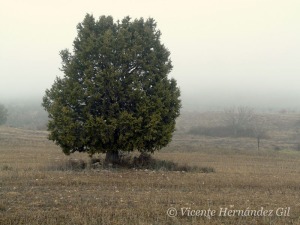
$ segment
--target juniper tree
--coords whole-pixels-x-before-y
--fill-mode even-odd
[[[47,89],[42,104],[49,116],[48,129],[50,131],[49,138],[62,148],[65,154],[76,152],[86,152],[91,155],[98,153],[106,153],[106,157],[110,159],[118,159],[118,151],[124,151],[128,152],[136,150],[143,152],[153,152],[167,145],[171,140],[175,125],[175,119],[179,116],[181,104],[180,99],[180,92],[175,80],[167,77],[172,68],[169,50],[160,42],[161,32],[157,29],[155,20],[151,18],[146,20],[142,18],[133,20],[129,17],[125,17],[122,21],[114,21],[111,16],[102,16],[97,20],[91,15],[87,14],[83,21],[77,25],[78,34],[73,43],[73,52],[66,49],[61,51],[63,77],[57,77],[51,88]]]

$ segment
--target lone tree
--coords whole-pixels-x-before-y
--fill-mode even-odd
[[[167,145],[171,140],[172,134],[175,129],[175,119],[179,116],[181,104],[180,99],[180,92],[174,79],[169,79],[168,75],[172,68],[169,51],[160,41],[161,32],[156,28],[156,22],[151,18],[144,20],[143,18],[132,21],[128,16],[121,21],[114,22],[111,16],[101,16],[98,21],[91,15],[87,14],[82,23],[78,24],[77,28],[78,34],[73,43],[73,53],[66,49],[61,51],[63,78],[57,77],[50,90],[46,90],[42,105],[49,114],[48,130],[50,131],[49,139],[53,141],[60,146],[65,154],[80,152],[86,152],[92,155],[96,153],[106,153],[106,159],[113,162],[119,160],[119,151],[129,152],[135,150],[142,152],[153,152]]]
[[[237,108],[233,107],[224,110],[224,121],[226,125],[230,130],[233,136],[235,137],[244,136],[249,137],[253,137],[257,139],[257,148],[259,151],[260,147],[261,139],[267,137],[266,133],[267,131],[267,124],[265,118],[260,115],[257,115],[252,108],[248,107],[244,107],[242,106]]]
[[[254,119],[254,111],[252,108],[248,107],[241,106],[237,108],[233,107],[225,109],[224,110],[224,121],[226,125],[231,131],[233,136],[236,137],[242,134],[244,134],[248,133],[248,135],[252,135],[251,125]]]
[[[2,125],[6,123],[8,114],[7,109],[3,106],[5,105],[0,104],[0,125]]]

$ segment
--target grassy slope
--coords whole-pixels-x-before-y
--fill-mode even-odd
[[[108,170],[61,171],[51,169],[57,164],[65,161],[69,158],[63,155],[57,146],[50,142],[46,138],[47,133],[0,127],[0,224],[125,224],[295,224],[300,224],[300,154],[294,151],[278,152],[268,150],[256,151],[247,151],[206,149],[197,151],[193,144],[194,152],[185,153],[181,146],[181,152],[163,151],[154,156],[164,159],[170,159],[182,164],[214,167],[217,172],[207,174],[158,171]],[[175,207],[180,215],[180,208],[187,207],[194,209],[214,209],[219,213],[221,207],[235,210],[247,208],[257,210],[263,208],[269,210],[275,210],[280,207],[291,207],[289,217],[280,217],[274,215],[270,217],[253,217],[231,216],[221,217],[217,215],[212,218],[180,216],[171,218],[166,215],[166,210],[171,207]],[[85,154],[75,154],[70,157],[87,159]],[[188,149],[191,143],[187,140],[179,142]]]

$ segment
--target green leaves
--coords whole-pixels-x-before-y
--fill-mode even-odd
[[[128,17],[114,23],[113,18],[102,16],[96,21],[92,15],[86,15],[85,19],[77,27],[78,34],[74,41],[74,49],[72,54],[67,50],[61,51],[63,78],[57,78],[51,89],[46,91],[43,101],[44,108],[48,111],[50,120],[48,126],[50,133],[49,138],[62,147],[64,153],[69,154],[75,151],[85,151],[89,153],[116,151],[131,151],[135,150],[152,152],[165,146],[170,142],[175,126],[175,119],[179,116],[180,104],[180,92],[174,79],[168,79],[168,74],[172,68],[169,51],[160,42],[160,31],[156,29],[156,22],[150,18],[145,21],[143,18],[133,21]]]

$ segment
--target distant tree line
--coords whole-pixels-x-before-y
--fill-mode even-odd
[[[266,123],[263,118],[256,114],[252,108],[248,107],[232,107],[224,109],[222,123],[216,126],[204,127],[206,126],[195,126],[190,129],[188,133],[195,135],[199,135],[215,137],[232,137],[236,138],[241,137],[251,137],[257,139],[258,150],[259,148],[261,139],[267,137],[267,128]]]
[[[5,122],[8,126],[21,128],[35,130],[47,130],[46,126],[48,119],[47,114],[43,109],[41,105],[40,101],[32,100],[23,102],[19,101],[13,101],[9,103],[6,104],[5,109],[6,114],[6,118]],[[4,114],[0,112],[2,116]],[[0,107],[0,111],[1,111],[1,105]]]
[[[6,123],[7,119],[7,110],[4,105],[0,104],[0,125],[2,125]]]

